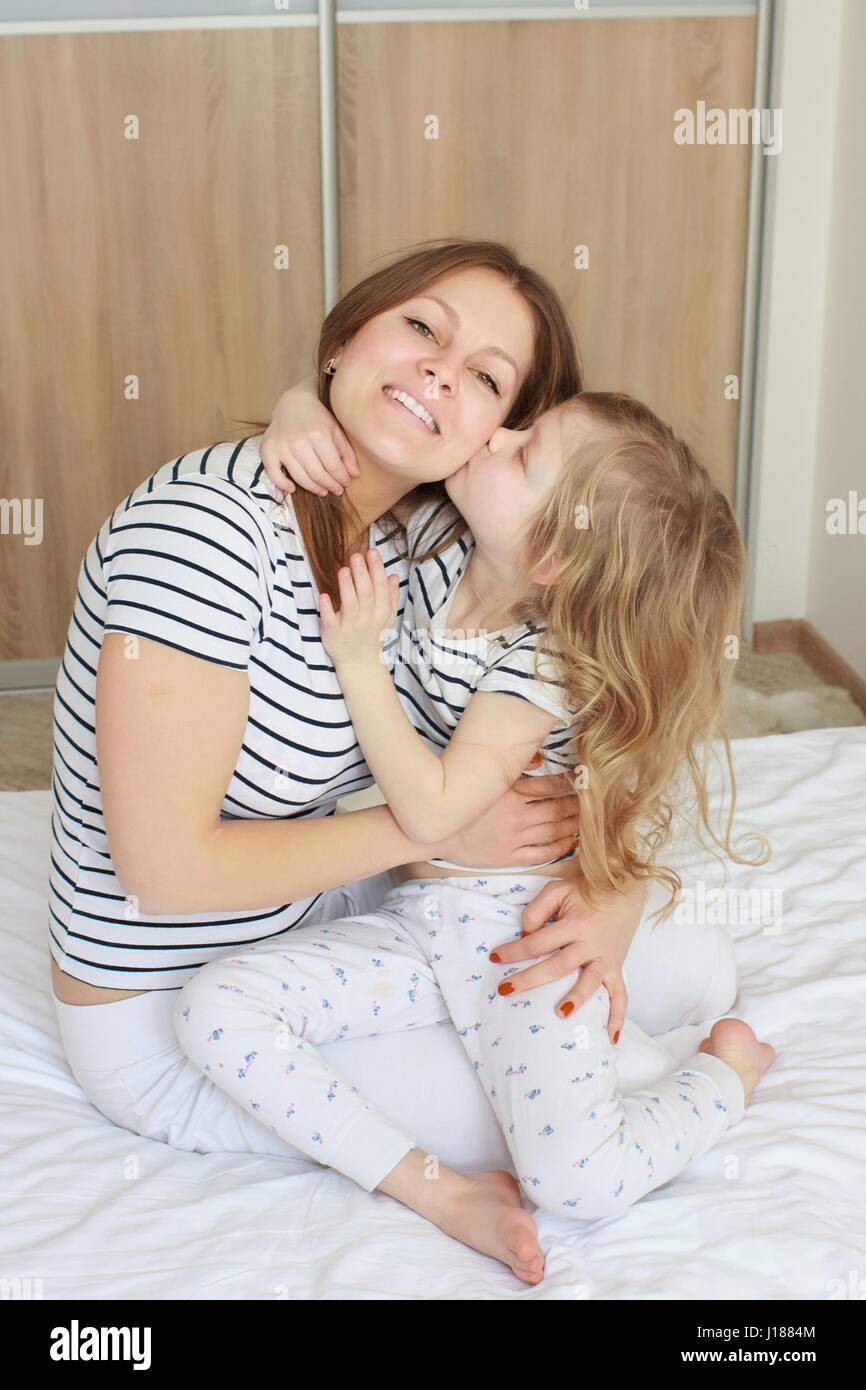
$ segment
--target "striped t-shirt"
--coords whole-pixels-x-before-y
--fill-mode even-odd
[[[304,921],[321,894],[265,910],[153,917],[135,910],[114,873],[104,824],[95,741],[95,685],[100,650],[105,632],[135,634],[249,674],[250,703],[241,749],[221,806],[221,819],[302,819],[335,815],[337,798],[369,786],[373,780],[356,739],[334,669],[321,642],[316,589],[291,502],[266,478],[256,438],[219,443],[166,463],[119,504],[94,537],[81,563],[75,602],[55,690],[51,857],[49,875],[50,951],[62,970],[92,985],[120,989],[178,989],[205,962],[238,947],[275,937]],[[407,592],[406,535],[374,523],[369,538],[401,581],[397,632]]]
[[[434,502],[419,506],[408,523],[407,537],[410,560],[409,589],[401,625],[389,647],[388,662],[403,709],[430,748],[442,752],[474,692],[501,692],[522,698],[558,717],[539,750],[542,761],[526,775],[566,773],[574,764],[567,748],[577,728],[555,666],[539,644],[544,628],[520,623],[495,631],[447,630],[448,611],[475,544],[467,531],[434,557],[416,563],[410,558],[443,537],[454,514],[448,505],[440,511],[441,504]],[[574,851],[542,864],[496,868],[495,873],[516,873],[573,858]],[[430,862],[470,874],[494,870],[461,865],[436,857]]]

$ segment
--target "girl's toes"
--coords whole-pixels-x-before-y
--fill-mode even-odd
[[[521,1264],[528,1264],[539,1257],[537,1241],[529,1231],[516,1232],[512,1244],[512,1248],[516,1261]]]
[[[536,1246],[533,1252],[527,1256],[519,1257],[515,1255],[515,1263],[521,1267],[528,1269],[538,1267],[543,1267],[544,1259],[542,1252]]]

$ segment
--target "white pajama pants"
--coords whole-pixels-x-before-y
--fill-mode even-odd
[[[277,945],[268,943],[208,963],[180,991],[174,1016],[179,1038],[187,1057],[236,1103],[291,1145],[372,1191],[415,1144],[413,1137],[370,1106],[355,1085],[315,1050],[319,1044],[417,1028],[450,1018],[501,1125],[516,1175],[527,1198],[547,1211],[586,1220],[619,1213],[707,1151],[744,1112],[744,1091],[736,1072],[720,1059],[698,1052],[647,1086],[622,1093],[617,1070],[631,1049],[653,1044],[630,1017],[616,1046],[608,1036],[609,997],[602,987],[565,1020],[553,1008],[579,974],[505,996],[497,986],[528,963],[496,965],[488,952],[519,934],[522,909],[548,880],[492,874],[484,878],[434,878],[409,881],[392,889],[378,910],[296,930]],[[642,924],[642,950],[647,960],[655,954],[660,994],[675,977],[699,982],[701,995],[676,1023],[724,1012],[737,990],[732,946],[717,927],[679,927],[676,957],[661,959],[651,945],[652,930],[664,934],[664,925]],[[715,963],[708,982],[708,957]]]

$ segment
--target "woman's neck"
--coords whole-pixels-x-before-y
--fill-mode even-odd
[[[397,502],[417,485],[413,479],[407,488],[406,480],[398,478],[364,459],[356,449],[356,457],[361,468],[360,476],[355,477],[340,499],[347,549],[340,562],[346,564],[350,553],[366,550],[371,545],[370,526],[395,506]],[[315,507],[298,516],[302,539],[309,552],[315,550]]]
[[[361,475],[353,479],[346,493],[348,499],[359,518],[360,524],[365,530],[375,521],[386,513],[417,485],[417,480],[402,478],[384,470],[373,461],[357,455]]]

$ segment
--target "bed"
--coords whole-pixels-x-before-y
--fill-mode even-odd
[[[48,791],[0,793],[0,890],[3,970],[0,982],[0,1186],[6,1198],[0,1234],[0,1277],[36,1281],[45,1299],[346,1299],[350,1300],[825,1299],[852,1296],[851,1279],[866,1261],[866,728],[845,728],[741,740],[733,744],[739,786],[737,827],[770,832],[775,856],[765,869],[731,867],[730,887],[768,887],[781,894],[782,920],[767,931],[759,922],[731,922],[741,972],[736,1009],[779,1053],[740,1124],[690,1169],[616,1218],[578,1224],[539,1212],[548,1275],[539,1287],[521,1285],[504,1267],[456,1242],[386,1196],[364,1193],[341,1175],[314,1165],[287,1176],[277,1159],[181,1152],[118,1129],[93,1108],[65,1065],[51,1001],[45,917],[50,800]],[[682,846],[676,860],[686,883],[709,874],[712,861],[696,847]],[[706,1029],[680,1029],[672,1045],[685,1058]]]

